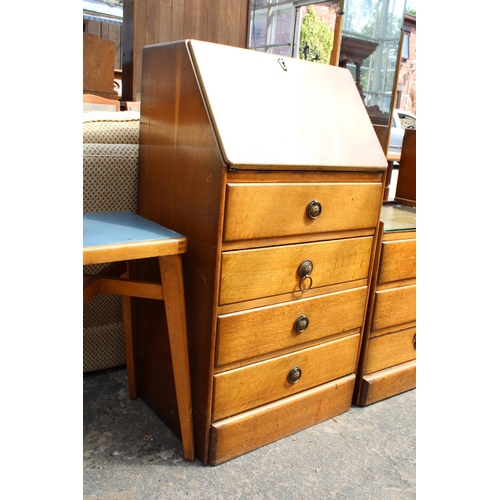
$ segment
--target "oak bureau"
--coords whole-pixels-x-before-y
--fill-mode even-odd
[[[197,458],[204,464],[216,465],[346,411],[351,407],[365,315],[387,163],[350,72],[341,68],[194,40],[144,47],[141,109],[138,213],[185,235],[189,246],[183,260]],[[164,314],[155,302],[139,299],[136,303],[138,394],[176,433],[179,428]],[[136,267],[138,276],[148,280],[157,273],[153,261]]]

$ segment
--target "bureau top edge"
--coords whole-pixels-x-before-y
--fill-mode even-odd
[[[387,163],[380,165],[338,165],[316,164],[311,163],[307,164],[294,164],[290,163],[286,164],[277,164],[270,161],[269,163],[261,164],[227,164],[228,172],[247,171],[274,171],[279,172],[290,171],[323,172],[366,172],[370,173],[379,172],[384,172],[387,168]]]

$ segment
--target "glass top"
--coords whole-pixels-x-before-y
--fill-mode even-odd
[[[396,205],[383,205],[381,212],[381,221],[384,222],[384,232],[403,231],[416,230],[416,208],[402,205],[394,204]]]

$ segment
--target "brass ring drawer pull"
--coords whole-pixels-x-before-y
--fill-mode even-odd
[[[302,372],[300,368],[301,367],[296,366],[295,367],[291,369],[288,375],[288,381],[291,383],[295,383],[301,378]]]
[[[308,205],[306,211],[307,216],[311,219],[315,219],[319,217],[322,211],[322,206],[320,202],[316,200],[312,200]]]
[[[300,290],[303,292],[306,292],[312,287],[313,281],[311,276],[305,276],[301,278],[299,286],[300,286]],[[308,287],[306,284],[305,286],[306,280],[309,280]]]
[[[302,333],[307,329],[309,322],[307,316],[302,314],[296,318],[294,325],[294,328],[297,333]]]
[[[416,334],[414,334],[413,339],[413,343],[415,351],[416,349]]]
[[[301,291],[304,292],[308,291],[312,287],[313,281],[311,275],[313,268],[313,263],[309,260],[305,260],[300,264],[298,272],[300,277],[300,282],[299,286]],[[309,281],[307,284],[307,279]]]

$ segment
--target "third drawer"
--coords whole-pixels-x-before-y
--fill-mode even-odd
[[[218,339],[216,351],[216,364],[220,366],[236,362],[247,363],[249,359],[283,349],[296,347],[304,343],[317,341],[325,337],[361,328],[364,317],[367,287],[365,286],[309,298],[222,315],[218,319]]]
[[[369,374],[399,364],[416,359],[416,327],[412,327],[407,329],[371,338],[368,344],[368,349],[365,367],[365,374]]]

